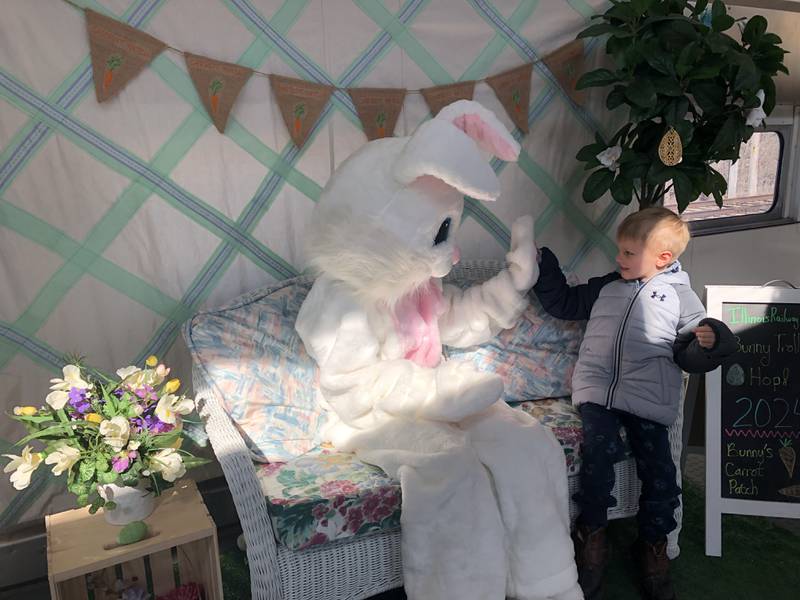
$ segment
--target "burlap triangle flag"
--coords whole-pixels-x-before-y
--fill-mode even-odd
[[[323,85],[271,74],[269,75],[270,83],[291,138],[298,148],[302,148],[311,130],[324,107],[334,90],[331,86]]]
[[[467,81],[421,89],[420,91],[429,107],[432,116],[436,116],[442,108],[458,100],[463,99],[471,100],[473,96],[475,81]]]
[[[504,72],[486,79],[487,84],[492,88],[511,119],[518,128],[525,133],[529,132],[528,121],[528,111],[530,96],[531,77],[533,64],[531,63]]]
[[[190,53],[185,53],[185,59],[188,71],[199,95],[214,124],[220,133],[224,132],[229,115],[236,100],[242,88],[251,76],[253,71],[246,67],[231,63],[223,62]]]
[[[161,52],[167,47],[163,42],[139,30],[89,9],[85,9],[95,89],[98,103],[114,97],[124,86],[134,78]]]
[[[353,100],[366,135],[369,141],[381,138],[393,136],[398,116],[402,108],[403,101],[406,94],[406,89],[384,88],[348,88],[348,92]]]
[[[557,79],[564,90],[576,104],[583,104],[585,97],[585,90],[576,90],[575,85],[580,77],[585,72],[583,39],[578,39],[560,48],[543,58],[543,61]]]

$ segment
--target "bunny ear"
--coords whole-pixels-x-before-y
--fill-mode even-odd
[[[436,117],[422,124],[409,139],[393,167],[394,178],[401,184],[407,185],[419,177],[426,175],[437,177],[463,194],[481,200],[495,200],[500,194],[500,184],[494,171],[479,150],[479,146],[505,160],[516,160],[519,152],[519,146],[493,114],[479,104],[471,101],[461,100],[442,109]]]
[[[520,150],[520,145],[509,133],[506,128],[492,112],[476,102],[469,100],[459,100],[441,109],[435,118],[449,121],[464,132],[477,143],[480,148],[505,161],[513,162],[517,160]]]

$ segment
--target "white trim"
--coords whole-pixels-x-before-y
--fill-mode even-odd
[[[763,501],[721,498],[721,412],[722,368],[718,368],[706,374],[706,504],[705,508],[706,524],[706,555],[722,557],[722,542],[721,519],[722,514],[735,514],[795,518],[800,518],[800,503],[769,502]],[[726,302],[785,303],[800,304],[800,290],[787,288],[752,286],[713,286],[706,286],[707,314],[711,317],[722,319],[722,305]]]

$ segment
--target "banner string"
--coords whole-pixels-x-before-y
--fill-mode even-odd
[[[166,49],[182,56],[186,56],[185,52],[166,43],[159,39],[166,47]],[[62,0],[62,1],[83,12],[85,8],[72,0]],[[453,82],[455,84],[467,83],[471,82],[478,83],[485,83],[487,78],[481,79]],[[268,78],[270,74],[258,70],[252,69],[253,74],[256,75]],[[422,90],[420,89],[407,89],[405,94],[421,94]],[[544,61],[544,58],[543,58],[524,64],[531,64],[535,65]],[[340,88],[336,86],[330,86],[337,90],[347,92],[347,88]],[[441,85],[439,86],[430,86],[433,87],[442,87]],[[319,84],[323,86],[327,84]],[[312,83],[319,83],[317,82],[309,82]]]

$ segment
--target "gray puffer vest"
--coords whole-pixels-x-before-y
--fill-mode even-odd
[[[604,286],[593,306],[573,377],[573,404],[593,402],[634,414],[667,425],[672,424],[677,417],[682,381],[681,370],[672,356],[677,334],[695,328],[705,315],[704,307],[690,286],[688,275],[677,261],[666,270],[644,283],[619,279]]]

